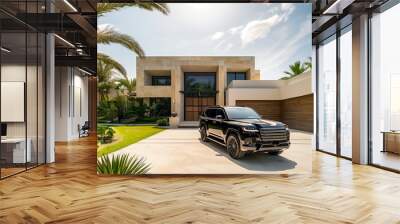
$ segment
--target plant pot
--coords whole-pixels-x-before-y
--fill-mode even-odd
[[[103,137],[103,143],[105,144],[113,142],[112,141],[112,137]]]

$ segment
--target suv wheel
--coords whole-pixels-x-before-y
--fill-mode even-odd
[[[207,142],[208,140],[206,129],[206,128],[203,124],[203,127],[202,125],[200,129],[201,141],[203,142]]]
[[[238,138],[235,134],[230,134],[227,139],[226,147],[227,151],[232,158],[235,159],[239,159],[243,157],[246,153],[245,152],[241,150],[240,142]]]

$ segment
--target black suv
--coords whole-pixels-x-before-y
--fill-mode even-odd
[[[290,133],[287,125],[280,122],[262,119],[253,109],[246,107],[228,107],[216,106],[214,107],[209,107],[200,117],[199,128],[201,136],[201,140],[204,142],[210,140],[226,146],[227,151],[232,158],[237,159],[242,158],[246,153],[262,151],[276,155],[280,154],[283,150],[289,148],[290,142]]]

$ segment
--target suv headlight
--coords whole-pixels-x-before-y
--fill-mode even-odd
[[[250,127],[245,127],[241,128],[244,130],[242,131],[251,132],[258,132],[259,131],[256,127],[248,126]]]

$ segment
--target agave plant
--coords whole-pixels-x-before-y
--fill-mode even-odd
[[[126,154],[119,155],[114,155],[110,156],[106,155],[101,156],[97,161],[97,172],[100,174],[126,175],[139,175],[147,173],[150,169],[150,164],[146,163],[144,158],[140,158],[134,155]]]

